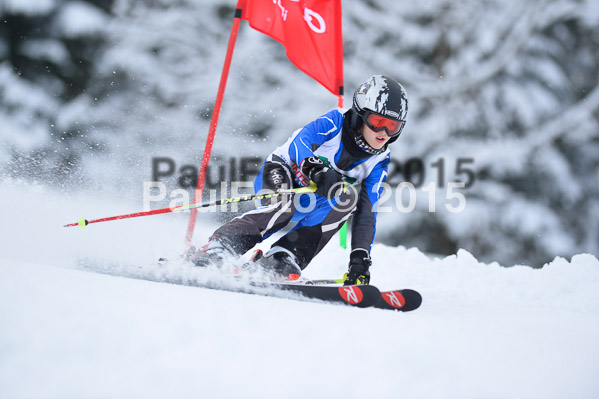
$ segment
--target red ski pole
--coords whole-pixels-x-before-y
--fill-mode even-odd
[[[193,209],[224,205],[233,203],[257,200],[276,197],[286,193],[304,194],[305,193],[313,193],[316,189],[315,183],[311,182],[309,186],[286,190],[280,190],[274,193],[266,194],[250,195],[228,198],[209,203],[195,203],[187,205],[179,206],[172,208],[165,208],[143,212],[139,212],[102,218],[92,220],[88,220],[83,217],[77,222],[64,225],[63,227],[70,227],[79,226],[83,228],[89,224],[131,218],[167,213],[185,212]]]

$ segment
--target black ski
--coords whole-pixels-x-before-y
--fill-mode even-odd
[[[339,286],[312,285],[289,283],[268,283],[268,285],[284,291],[289,291],[300,294],[307,298],[316,299],[355,306],[363,308],[377,305],[380,301],[381,295],[380,291],[374,286],[367,285]]]
[[[414,310],[419,308],[422,303],[422,297],[420,293],[411,289],[399,289],[401,290],[387,291],[382,291],[380,301],[373,307],[383,309],[396,310],[405,312]]]
[[[204,288],[225,291],[292,299],[313,299],[363,308],[372,307],[405,311],[413,310],[420,306],[422,299],[416,291],[410,290],[402,290],[382,292],[374,285],[364,285],[342,286],[342,280],[280,280],[276,281],[265,279],[263,275],[258,281],[243,273],[230,274],[223,279],[214,280],[197,276],[180,276],[178,269],[173,273],[165,273],[168,269],[159,269],[168,265],[168,261],[164,260],[159,264],[159,268],[147,268],[136,265],[117,262],[105,262],[92,259],[80,259],[78,265],[80,269],[109,275]]]
[[[187,276],[179,276],[177,272],[173,274],[165,273],[168,261],[162,260],[158,268],[145,268],[130,264],[107,262],[101,262],[91,259],[85,259],[78,264],[80,269],[116,276],[166,283],[233,292],[290,299],[312,299],[348,305],[362,308],[375,306],[380,300],[380,292],[375,286],[353,286],[343,287],[306,285],[287,280],[281,281],[267,280],[264,275],[257,279],[253,279],[251,274],[224,274],[222,279],[215,279]]]
[[[414,310],[420,307],[422,303],[422,297],[420,293],[412,289],[397,289],[399,290],[385,291],[380,291],[380,296],[379,300],[373,307],[381,309],[395,310],[405,312]],[[332,287],[343,283],[343,279],[322,279],[318,280],[300,280],[298,283],[310,286],[328,286]],[[359,287],[365,287],[363,284]]]
[[[422,303],[422,296],[417,291],[410,289],[402,289],[382,292],[377,289],[378,297],[369,305],[365,305],[370,301],[365,301],[360,305],[356,305],[362,307],[367,307],[372,306],[376,308],[401,311],[405,312],[414,310],[420,307]],[[314,287],[315,289],[302,288],[302,290],[310,292],[317,297],[322,295],[328,291],[316,289],[316,288],[334,288],[339,289],[342,293],[343,283],[343,279],[320,279],[316,280],[300,279],[301,280],[289,281],[290,287],[296,287],[295,291],[299,291],[301,286],[308,287]],[[259,249],[254,252],[250,261],[247,265],[254,264],[263,257],[263,251]],[[328,300],[339,302],[338,293],[333,290],[327,290],[331,293]],[[355,287],[359,287],[363,290],[372,290],[364,287],[374,287],[369,285],[360,285]]]

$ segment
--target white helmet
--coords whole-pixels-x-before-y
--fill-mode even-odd
[[[390,137],[389,143],[395,141],[402,131],[406,121],[408,109],[408,101],[406,92],[402,85],[392,78],[381,75],[373,75],[360,85],[354,93],[352,108],[370,128],[376,131],[385,130]]]

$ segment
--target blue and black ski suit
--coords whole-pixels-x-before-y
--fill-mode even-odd
[[[387,148],[380,154],[372,155],[365,152],[355,142],[354,135],[358,134],[349,124],[351,109],[344,113],[338,108],[323,115],[295,132],[286,143],[278,147],[266,158],[261,171],[255,180],[254,186],[256,193],[283,188],[307,186],[309,182],[301,170],[302,160],[316,155],[341,175],[353,188],[333,199],[312,194],[293,194],[273,198],[270,203],[264,202],[262,207],[246,212],[218,229],[213,235],[226,241],[241,255],[263,240],[293,222],[298,223],[274,244],[291,252],[296,256],[300,267],[304,269],[348,219],[353,215],[351,226],[351,251],[364,250],[369,253],[375,234],[378,202],[382,193],[390,159],[390,152]]]

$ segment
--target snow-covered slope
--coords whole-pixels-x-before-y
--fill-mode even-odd
[[[497,264],[481,264],[465,250],[444,259],[432,259],[414,248],[374,246],[373,283],[382,288],[414,287],[424,295],[422,308],[409,314],[231,293],[80,271],[81,262],[96,260],[150,267],[158,255],[175,254],[181,249],[186,217],[166,215],[89,226],[85,231],[60,227],[84,215],[91,218],[135,211],[141,206],[113,199],[95,199],[88,195],[70,197],[55,194],[44,188],[6,181],[0,183],[2,218],[0,266],[0,398],[235,398],[307,398],[366,397],[389,398],[593,398],[599,396],[599,339],[599,261],[591,255],[579,254],[569,261],[559,258],[539,270],[523,266],[505,268]],[[347,254],[331,244],[304,273],[308,277],[336,277],[344,271]],[[198,243],[207,237],[213,227],[200,225]]]

